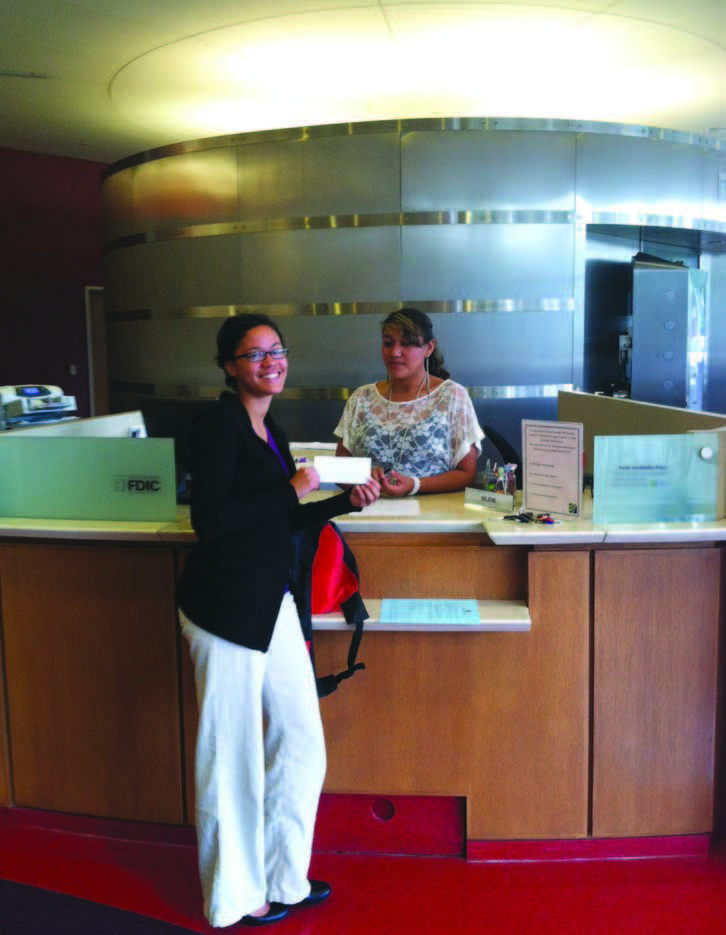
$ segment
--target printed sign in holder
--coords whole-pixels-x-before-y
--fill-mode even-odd
[[[544,513],[577,519],[582,517],[583,483],[583,424],[554,421],[522,420],[523,485],[523,508],[534,513]]]
[[[726,505],[726,451],[721,442],[724,436],[719,432],[693,432],[679,435],[599,436],[595,438],[595,474],[593,520],[597,524],[713,521],[723,518]]]

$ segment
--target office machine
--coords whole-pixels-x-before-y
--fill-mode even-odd
[[[39,384],[28,384],[26,385],[0,385],[0,430],[9,430],[16,427],[25,427],[41,423],[53,422],[76,417],[71,415],[77,409],[75,396],[66,396],[59,387]]]
[[[631,397],[636,400],[702,411],[706,397],[709,343],[709,334],[706,295],[708,272],[639,253],[633,258],[632,335],[629,351],[631,366]],[[624,350],[621,339],[621,361]]]

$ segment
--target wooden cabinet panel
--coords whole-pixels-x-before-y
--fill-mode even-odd
[[[187,642],[180,633],[181,645],[181,658],[182,716],[184,751],[185,814],[187,823],[194,824],[195,820],[195,773],[196,743],[199,719],[199,710],[197,702],[194,670]]]
[[[359,567],[362,596],[371,598],[428,596],[442,598],[470,598],[500,600],[524,600],[527,593],[527,549],[493,545],[486,536],[431,534],[380,534],[348,533],[345,538],[355,555]]]
[[[199,719],[194,670],[188,645],[179,628],[180,653],[181,709],[183,754],[183,775],[184,783],[185,819],[188,824],[195,824],[195,773],[196,743]],[[181,574],[191,549],[182,547],[177,553],[177,575]]]
[[[16,805],[130,819],[178,823],[182,822],[181,755],[178,701],[177,648],[173,594],[174,549],[139,546],[15,544],[0,545],[0,577],[6,660],[8,711]]]
[[[10,768],[10,758],[9,739],[5,699],[6,695],[4,650],[2,607],[2,580],[0,576],[0,806],[8,806],[13,804]]]
[[[628,550],[597,553],[595,569],[593,824],[594,836],[660,835],[709,832],[712,826],[716,677],[718,634],[720,554],[715,548],[652,550]]]
[[[587,835],[588,699],[590,594],[588,553],[531,553],[529,595],[532,626],[530,633],[370,633],[364,636],[360,657],[367,667],[321,702],[328,748],[327,792],[349,793],[466,795],[469,839],[574,837]],[[350,635],[337,632],[319,632],[315,641],[318,670],[323,673],[343,669]],[[389,564],[385,579],[367,583],[367,591],[396,593],[398,566],[408,560],[404,554]],[[434,597],[440,570],[424,568],[417,594]],[[457,564],[450,554],[444,570],[453,582],[457,577]]]

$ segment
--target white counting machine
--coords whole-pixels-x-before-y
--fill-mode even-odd
[[[0,385],[0,430],[9,430],[16,427],[26,427],[42,423],[55,422],[77,417],[70,414],[76,412],[76,397],[65,395],[59,387],[40,384],[27,384],[25,385]]]

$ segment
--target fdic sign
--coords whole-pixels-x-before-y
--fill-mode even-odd
[[[113,488],[115,492],[139,494],[158,493],[161,491],[161,480],[159,476],[150,476],[146,477],[136,476],[115,476],[113,479]]]

